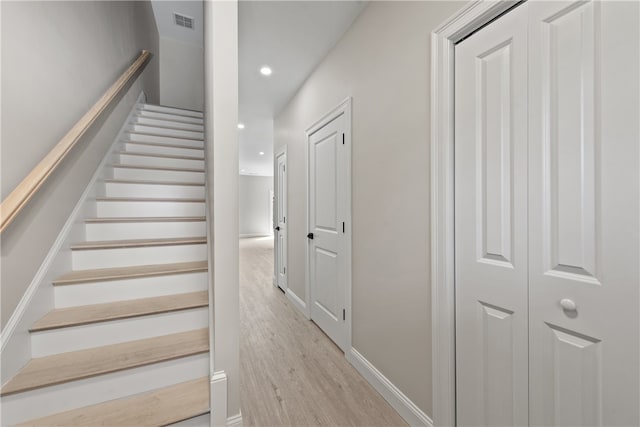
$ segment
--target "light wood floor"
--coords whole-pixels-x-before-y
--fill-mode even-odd
[[[242,412],[244,426],[407,426],[395,411],[359,374],[347,361],[338,347],[312,322],[305,319],[272,283],[273,261],[273,240],[265,238],[240,239],[240,302],[241,334],[240,349]]]

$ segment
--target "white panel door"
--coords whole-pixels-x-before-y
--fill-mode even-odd
[[[287,163],[286,152],[280,152],[276,158],[276,195],[275,208],[276,212],[275,217],[275,231],[274,235],[275,241],[274,253],[275,257],[275,265],[276,285],[285,292],[287,288],[287,224],[286,220],[287,212]]]
[[[527,424],[528,410],[527,209],[527,3],[479,31],[457,45],[455,49],[455,218],[456,296],[456,357],[457,417],[458,425],[510,426]]]
[[[346,298],[346,241],[343,221],[346,217],[346,159],[343,142],[344,134],[344,113],[339,116],[309,136],[308,142],[309,164],[309,265],[310,311],[311,318],[344,352],[347,338],[345,318]]]
[[[530,2],[529,112],[530,146],[530,356],[531,424],[550,426],[640,426],[639,357],[640,314],[639,144],[640,8],[638,2]]]

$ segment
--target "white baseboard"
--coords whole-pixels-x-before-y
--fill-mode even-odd
[[[432,420],[414,403],[373,365],[354,348],[351,348],[349,355],[347,359],[359,372],[384,398],[400,415],[410,426],[420,426],[433,427]]]
[[[111,161],[117,146],[136,111],[136,107],[144,101],[146,95],[141,92],[116,136],[112,145],[103,158],[43,261],[0,335],[0,358],[2,362],[0,377],[3,383],[16,374],[31,358],[31,343],[29,329],[33,323],[49,311],[54,308],[53,287],[49,286],[54,278],[71,270],[71,256],[69,248],[70,244],[84,236],[84,224],[82,220],[87,212],[93,209],[87,205],[94,202],[97,183],[102,176],[106,164]]]
[[[302,314],[308,319],[310,319],[310,314],[306,302],[299,297],[289,288],[285,289],[285,294],[287,297]]]
[[[242,413],[240,411],[239,413],[233,416],[227,418],[227,426],[232,427],[230,426],[237,427],[242,427],[243,423],[242,417]]]
[[[266,234],[262,233],[259,233],[255,234],[241,234],[240,233],[239,238],[246,238],[265,237],[269,237],[274,235],[269,233]]]

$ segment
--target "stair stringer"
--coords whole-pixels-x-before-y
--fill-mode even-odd
[[[108,166],[116,157],[124,135],[140,106],[146,102],[146,94],[141,92],[115,138],[113,143],[106,153],[66,222],[15,310],[0,335],[0,385],[13,377],[32,357],[31,340],[29,329],[33,323],[54,308],[54,291],[52,283],[55,278],[70,270],[72,265],[70,246],[74,243],[85,239],[85,229],[84,218],[95,215],[96,207],[96,196],[100,193],[104,178],[112,172]]]

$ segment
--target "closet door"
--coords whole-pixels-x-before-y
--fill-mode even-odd
[[[455,135],[456,335],[457,425],[510,426],[527,424],[528,402],[527,221],[527,9],[526,3],[482,29],[455,47]]]
[[[530,196],[529,200],[530,378],[530,425],[561,426],[640,425],[639,406],[640,263],[639,142],[640,11],[638,2],[530,2],[529,65],[529,142]]]

